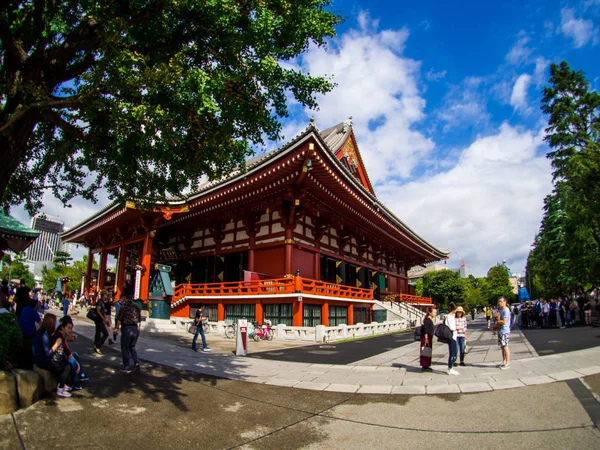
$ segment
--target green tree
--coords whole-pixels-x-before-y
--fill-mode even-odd
[[[0,168],[0,203],[7,206],[24,202],[30,212],[40,208],[43,191],[49,186],[55,196],[65,203],[77,195],[94,200],[97,189],[104,185],[112,199],[135,198],[149,203],[197,187],[202,174],[213,180],[242,166],[253,145],[281,137],[281,118],[288,115],[286,99],[292,97],[300,104],[316,109],[316,95],[332,90],[331,80],[303,73],[291,62],[311,45],[324,46],[327,38],[332,37],[342,17],[329,11],[331,0],[154,0],[59,1],[7,0],[0,5],[0,142],[4,160]]]
[[[510,303],[514,297],[513,289],[509,281],[509,276],[508,272],[505,268],[498,264],[499,265],[494,266],[489,269],[486,277],[486,281],[482,289],[482,294],[487,301],[489,305],[495,305],[500,297],[505,297]]]
[[[441,308],[447,308],[448,303],[452,301],[459,303],[463,300],[465,290],[465,286],[458,272],[450,270],[442,270],[440,271],[433,271],[425,273],[423,279],[423,295],[431,297],[434,303]]]
[[[42,283],[46,291],[51,292],[55,290],[57,278],[69,277],[72,281],[67,284],[67,291],[72,292],[80,289],[82,277],[86,274],[87,266],[87,256],[84,256],[82,260],[74,262],[71,266],[56,264],[52,268],[44,267],[42,271]],[[97,264],[94,260],[93,268],[98,269]]]
[[[600,274],[600,94],[590,90],[589,85],[582,71],[572,71],[566,62],[551,64],[549,85],[545,87],[541,110],[549,116],[545,139],[551,148],[548,157],[552,162],[554,181],[554,191],[545,199],[544,214],[540,230],[536,237],[534,246],[528,258],[527,268],[532,296],[547,298],[591,288],[599,284]]]
[[[2,264],[2,271],[0,274],[0,278],[5,279],[10,279],[19,280],[24,279],[28,287],[33,287],[35,284],[34,276],[30,271],[28,266],[24,262],[26,257],[22,254],[18,254],[14,256],[9,264]]]
[[[476,307],[488,306],[489,304],[487,300],[483,294],[484,286],[486,282],[486,278],[477,278],[470,274],[468,277],[462,280],[465,286],[464,300],[460,303],[467,312]]]
[[[57,265],[68,266],[69,264],[73,259],[70,254],[70,253],[63,251],[56,251],[53,263]]]
[[[416,280],[414,285],[415,287],[415,295],[418,296],[423,296],[423,280],[424,279],[420,278]]]

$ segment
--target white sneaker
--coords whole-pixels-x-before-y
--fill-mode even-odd
[[[65,384],[64,388],[62,389],[65,391],[70,392],[74,389],[70,386]]]
[[[60,397],[63,397],[68,398],[72,396],[71,393],[62,388],[57,388],[56,395]]]
[[[452,368],[453,369],[449,369],[447,372],[448,375],[459,375],[459,372],[456,370]]]

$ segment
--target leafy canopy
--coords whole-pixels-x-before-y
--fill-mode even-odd
[[[0,203],[7,206],[24,202],[29,211],[39,210],[43,191],[48,188],[66,204],[76,195],[92,200],[100,187],[106,188],[111,199],[137,198],[151,203],[196,187],[202,174],[213,180],[243,165],[251,151],[250,145],[281,137],[280,118],[288,116],[287,98],[316,109],[316,94],[329,92],[334,86],[329,79],[300,72],[292,62],[311,45],[323,46],[342,19],[328,10],[331,0],[153,0],[61,1],[5,0],[0,7],[0,147],[4,151],[0,174]]]
[[[514,292],[509,280],[509,273],[504,267],[498,264],[498,265],[491,267],[488,271],[485,282],[481,291],[484,297],[487,301],[489,305],[496,305],[497,301],[502,297],[505,297],[510,303],[514,298]]]
[[[446,308],[449,302],[460,302],[465,293],[465,286],[457,271],[447,270],[433,271],[425,273],[423,277],[423,295],[431,297],[433,302],[442,308]]]
[[[528,273],[533,297],[553,297],[597,286],[600,282],[600,94],[591,90],[582,71],[573,71],[566,62],[551,65],[549,83],[545,88],[541,110],[549,116],[546,139],[551,149],[548,155],[554,170],[554,190],[545,200],[543,220],[527,263]]]

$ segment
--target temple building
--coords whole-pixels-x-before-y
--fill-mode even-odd
[[[142,210],[135,202],[115,203],[62,234],[62,241],[86,245],[90,250],[89,271],[94,253],[100,255],[99,288],[106,287],[105,272],[107,257],[111,253],[117,260],[116,291],[128,282],[135,288],[136,296],[148,302],[149,285],[158,264],[171,267],[174,294],[168,301],[169,316],[192,317],[199,303],[205,304],[211,320],[235,320],[242,317],[294,326],[304,326],[370,323],[374,300],[383,298],[423,305],[432,302],[427,298],[415,297],[408,283],[407,272],[412,267],[448,258],[449,251],[438,249],[420,237],[384,206],[377,198],[365,169],[352,128],[352,123],[350,119],[320,132],[312,121],[295,139],[277,150],[249,159],[244,170],[235,172],[220,180],[207,182],[183,199],[155,206],[153,210]]]

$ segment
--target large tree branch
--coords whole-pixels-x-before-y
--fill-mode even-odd
[[[9,34],[3,31],[0,31],[0,39],[2,42],[2,44],[11,60],[16,61],[20,66],[24,65],[27,59],[27,54],[23,48],[21,42],[16,40]]]
[[[33,110],[43,110],[51,108],[69,107],[78,106],[85,96],[74,96],[61,98],[53,96],[46,100],[32,103],[25,106],[22,106],[17,109],[0,128],[0,133],[2,133],[9,129],[13,124],[22,118],[28,113]]]
[[[62,118],[60,114],[55,111],[51,110],[47,110],[42,113],[45,118],[60,129],[71,138],[79,140],[84,140],[88,137],[81,129],[71,124]]]
[[[94,54],[90,52],[85,55],[81,61],[70,66],[69,68],[57,69],[54,71],[50,71],[47,78],[51,80],[51,84],[56,85],[72,79],[84,73],[94,65],[96,61]]]

